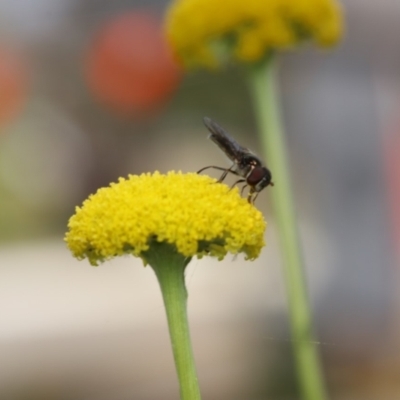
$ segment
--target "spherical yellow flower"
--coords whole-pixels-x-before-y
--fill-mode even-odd
[[[231,191],[227,185],[219,183],[209,176],[192,173],[187,174],[171,172],[166,175],[156,173],[137,176],[130,175],[127,179],[120,178],[118,183],[113,183],[108,187],[99,189],[96,194],[90,196],[69,220],[68,229],[65,240],[73,255],[79,259],[88,258],[90,263],[94,265],[118,255],[131,254],[142,257],[146,263],[146,252],[151,251],[152,243],[167,243],[175,246],[177,252],[188,258],[196,255],[200,257],[207,254],[221,259],[229,252],[235,254],[243,251],[248,259],[256,259],[264,245],[263,235],[266,227],[266,223],[261,213],[239,195],[237,187]]]
[[[342,31],[342,21],[341,8],[335,0],[184,0],[174,0],[168,11],[166,23],[167,35],[172,48],[178,60],[187,67],[196,66],[218,66],[227,57],[233,56],[236,60],[250,63],[259,61],[273,50],[290,48],[305,40],[311,40],[322,46],[331,46],[340,39]]]

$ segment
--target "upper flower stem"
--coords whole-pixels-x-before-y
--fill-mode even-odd
[[[326,396],[318,357],[312,333],[312,322],[310,308],[303,271],[303,264],[290,180],[289,165],[283,127],[281,121],[278,92],[275,77],[275,59],[271,56],[261,63],[249,69],[248,80],[253,99],[266,161],[273,174],[275,185],[270,191],[276,223],[279,235],[283,259],[283,266],[289,302],[292,335],[299,380],[304,400],[324,400]]]

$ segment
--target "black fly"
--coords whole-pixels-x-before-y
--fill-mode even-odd
[[[223,171],[223,173],[218,181],[222,182],[229,172],[242,178],[238,180],[233,184],[246,183],[242,190],[248,185],[250,188],[247,199],[253,204],[259,192],[269,185],[273,186],[272,177],[271,172],[262,163],[260,159],[249,150],[241,146],[221,127],[209,118],[205,116],[204,123],[210,132],[209,138],[218,146],[234,164],[229,168],[224,168],[216,166],[209,166],[202,168],[197,172],[200,173],[208,168],[212,168]],[[252,195],[256,192],[254,199]]]

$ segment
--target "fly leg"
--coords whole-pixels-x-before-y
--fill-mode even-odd
[[[253,199],[252,197],[255,192],[254,188],[252,186],[249,191],[247,199],[250,204],[254,204],[255,200],[257,197],[259,193],[258,191],[254,197]]]
[[[228,173],[233,173],[234,175],[241,176],[235,171],[231,169],[235,167],[235,164],[234,164],[228,169],[226,169],[218,180],[218,182],[223,182],[223,181],[226,177]]]
[[[231,169],[233,166],[229,168],[228,169],[216,166],[207,166],[197,171],[198,174],[202,172],[207,169],[212,168],[218,170],[223,171],[223,173],[219,179],[218,178],[218,182],[222,182],[226,177],[228,173],[231,173],[235,175],[240,176],[238,173]]]
[[[246,182],[246,180],[244,179],[240,179],[238,180],[231,185],[230,190],[231,190],[239,183]],[[247,186],[246,184],[242,189],[241,191],[241,195],[243,191],[243,188]]]

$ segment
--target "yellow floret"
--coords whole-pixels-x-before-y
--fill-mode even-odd
[[[177,59],[185,66],[218,66],[226,57],[226,51],[221,53],[220,48],[229,49],[229,53],[239,61],[248,63],[257,62],[274,50],[286,49],[294,46],[305,40],[315,41],[319,46],[330,46],[338,42],[342,34],[342,15],[340,5],[334,0],[178,0],[174,0],[171,5],[167,14],[166,23],[167,36]]]
[[[88,258],[92,266],[118,255],[128,254],[143,257],[143,253],[149,250],[153,242],[166,242],[175,246],[178,252],[187,257],[209,255],[222,259],[228,252],[235,254],[243,251],[248,259],[256,259],[265,243],[263,238],[266,223],[261,213],[244,199],[240,197],[237,189],[229,190],[229,187],[208,176],[191,173],[186,174],[171,172],[166,175],[156,173],[137,176],[130,175],[127,179],[120,178],[118,183],[113,183],[108,187],[99,189],[96,194],[90,196],[69,220],[68,229],[65,240],[73,255],[79,259]]]

